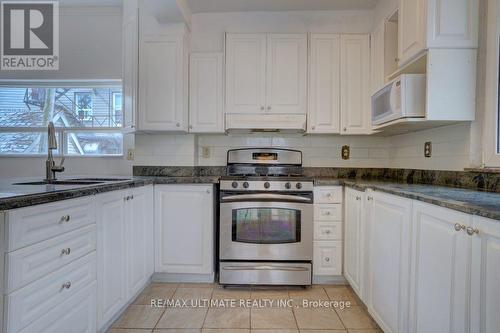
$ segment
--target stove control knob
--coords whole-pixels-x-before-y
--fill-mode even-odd
[[[296,185],[297,190],[298,189],[301,189],[302,187],[302,185],[299,181]]]
[[[264,185],[265,188],[268,189],[270,188],[270,183],[269,182],[265,182]]]
[[[249,183],[248,182],[244,182],[243,185],[243,186],[245,189],[249,188]]]
[[[285,188],[287,189],[291,189],[291,184],[292,183],[288,182],[285,184]]]
[[[235,180],[234,183],[233,181],[231,185],[232,187],[233,188],[237,188],[238,186],[238,184]]]

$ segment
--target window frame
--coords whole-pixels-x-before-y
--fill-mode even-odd
[[[500,0],[488,0],[487,33],[486,76],[485,99],[485,111],[483,127],[484,128],[483,145],[483,167],[500,168],[500,162],[500,105],[499,90],[500,82]]]
[[[124,125],[126,120],[124,118],[120,127],[96,127],[92,128],[86,127],[73,127],[69,128],[59,127],[55,127],[59,145],[57,155],[55,152],[54,156],[69,158],[123,158],[127,149],[125,142],[126,129]],[[94,133],[99,132],[114,133],[118,133],[122,134],[122,154],[107,154],[79,155],[65,154],[67,133],[72,132],[90,132]],[[122,80],[81,80],[77,81],[73,80],[6,80],[0,79],[0,88],[5,87],[18,87],[23,88],[27,86],[34,88],[56,88],[60,87],[75,88],[113,88],[118,86],[122,87],[122,95],[123,93],[123,84]],[[0,133],[13,132],[43,132],[47,130],[42,127],[32,128],[34,127],[4,127],[0,126]],[[46,157],[47,153],[33,154],[24,153],[20,154],[8,153],[0,153],[0,158],[13,158]],[[123,108],[123,97],[122,99],[122,110]]]

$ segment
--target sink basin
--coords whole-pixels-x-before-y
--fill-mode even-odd
[[[40,181],[21,183],[16,183],[12,185],[92,185],[101,184],[105,182],[103,181],[95,181],[75,180],[65,180],[57,181],[58,180],[50,182],[44,181]]]

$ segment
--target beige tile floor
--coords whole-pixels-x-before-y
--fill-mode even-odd
[[[378,333],[382,332],[360,303],[350,287],[346,286],[318,285],[306,289],[298,288],[278,288],[272,289],[250,288],[222,288],[215,284],[188,284],[154,283],[145,289],[114,324],[108,333],[343,333]],[[243,306],[236,300],[236,307],[191,307],[163,307],[159,308],[150,306],[151,299],[167,299],[180,300],[203,299],[223,300],[227,299],[256,301],[263,300],[293,300],[292,307],[271,304],[263,308]],[[352,305],[344,308],[302,307],[303,300],[350,301]]]

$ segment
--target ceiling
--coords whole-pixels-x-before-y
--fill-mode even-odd
[[[193,13],[228,12],[257,11],[303,11],[312,10],[316,11],[329,10],[369,10],[374,8],[379,0],[186,0]]]

